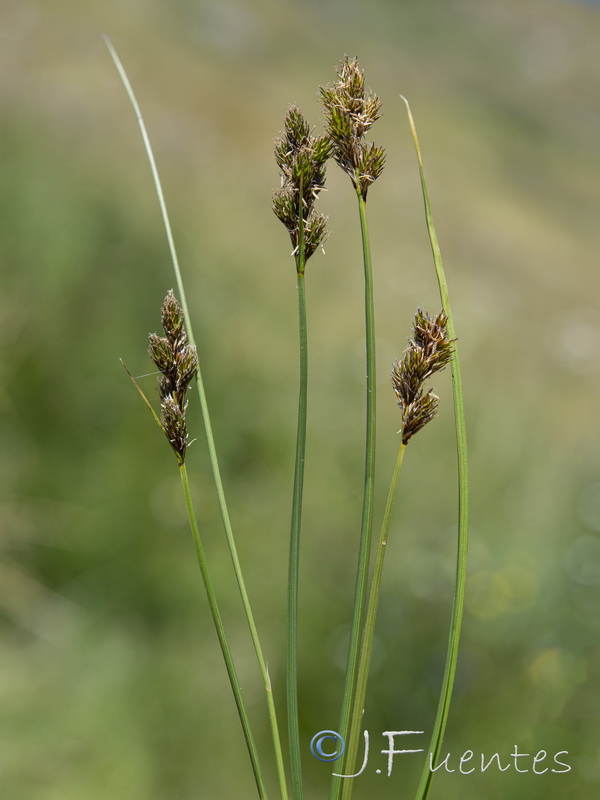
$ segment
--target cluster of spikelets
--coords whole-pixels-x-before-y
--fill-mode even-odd
[[[327,125],[327,135],[313,137],[309,125],[297,107],[291,106],[286,115],[283,134],[275,140],[275,158],[281,171],[282,185],[273,195],[273,210],[290,233],[299,272],[325,238],[326,218],[315,211],[314,204],[324,186],[326,161],[332,156],[350,176],[357,191],[366,199],[368,188],[382,172],[385,156],[383,149],[364,140],[364,135],[379,117],[381,104],[377,96],[365,90],[364,74],[356,60],[345,57],[337,71],[338,80],[332,87],[321,87],[320,92]],[[391,379],[402,413],[402,443],[407,444],[411,437],[436,416],[440,399],[430,390],[424,391],[424,382],[451,362],[453,341],[447,337],[447,315],[443,311],[434,318],[418,308],[413,325],[413,334],[401,360],[394,362]],[[188,437],[186,421],[186,393],[198,367],[196,347],[188,342],[183,310],[170,289],[163,303],[161,317],[165,337],[150,333],[148,354],[162,375],[159,390],[161,405],[160,424],[177,456],[179,463],[184,464]]]
[[[273,194],[273,211],[290,233],[298,270],[304,269],[304,264],[326,238],[326,218],[315,211],[314,204],[324,187],[326,162],[331,156],[350,177],[357,192],[366,200],[369,187],[382,173],[385,162],[385,150],[365,140],[365,135],[382,114],[380,98],[365,88],[365,77],[357,59],[346,56],[337,68],[337,81],[331,86],[320,87],[320,98],[325,118],[327,134],[323,136],[312,136],[310,126],[297,107],[291,106],[285,117],[283,134],[275,140],[275,158],[281,173],[281,187]],[[419,308],[414,321],[412,337],[402,359],[393,363],[392,382],[402,413],[402,439],[403,445],[436,416],[439,400],[432,390],[424,391],[423,383],[432,375],[445,367],[451,359],[453,340],[447,339],[447,318],[444,312],[433,318]]]
[[[365,78],[356,58],[345,57],[337,71],[338,79],[334,86],[320,88],[321,103],[324,111],[328,133],[333,146],[333,155],[337,163],[351,178],[355,187],[365,200],[370,186],[382,173],[385,161],[385,151],[380,146],[364,141],[364,135],[381,115],[381,102],[378,96],[365,89]]]
[[[364,74],[356,59],[345,57],[337,70],[338,80],[333,86],[319,88],[327,126],[327,135],[312,137],[310,127],[298,108],[291,106],[286,115],[283,134],[275,140],[275,158],[281,171],[282,185],[273,195],[273,210],[290,233],[298,270],[303,269],[305,262],[324,241],[326,218],[314,210],[314,204],[324,186],[326,161],[332,156],[350,176],[357,191],[366,199],[368,188],[382,172],[385,160],[384,149],[364,141],[364,135],[380,116],[381,103],[378,97],[365,89]],[[434,318],[418,308],[413,325],[413,335],[401,360],[393,362],[392,382],[402,413],[402,441],[404,445],[437,414],[439,399],[431,389],[424,391],[423,384],[428,378],[445,367],[451,361],[453,340],[447,336],[447,316],[443,311]],[[149,356],[162,374],[160,385],[161,414],[159,422],[178,458],[180,464],[184,463],[188,437],[186,421],[186,393],[198,367],[197,349],[187,341],[183,309],[170,289],[163,303],[161,317],[165,337],[152,333],[149,337]]]
[[[418,308],[413,324],[413,334],[401,360],[394,362],[391,376],[392,382],[402,413],[402,443],[407,444],[411,437],[435,417],[438,409],[439,399],[430,388],[426,393],[423,387],[424,382],[435,373],[443,369],[451,360],[454,340],[447,338],[447,316],[443,311],[433,318]]]
[[[382,172],[385,160],[383,149],[364,140],[364,134],[379,117],[381,104],[377,96],[365,90],[365,78],[356,58],[345,57],[337,70],[338,80],[332,87],[320,87],[321,101],[325,116],[327,132],[324,136],[312,136],[310,126],[297,107],[291,106],[284,120],[284,132],[275,141],[275,158],[281,172],[281,188],[275,191],[273,197],[273,210],[290,234],[297,265],[303,269],[303,264],[323,242],[326,236],[326,218],[314,210],[315,201],[324,187],[326,162],[331,156],[349,174],[355,187],[365,200],[369,187]]]
[[[294,256],[300,255],[301,238],[300,233],[301,225],[303,229],[303,260],[310,258],[325,238],[326,218],[314,210],[314,205],[319,193],[324,188],[326,162],[331,155],[331,143],[327,136],[312,136],[309,125],[297,107],[291,106],[285,118],[283,135],[275,140],[275,159],[281,171],[282,187],[273,194],[273,209],[277,217],[286,227],[291,237]]]
[[[183,311],[171,289],[165,297],[161,313],[161,320],[165,335],[163,338],[152,332],[149,336],[149,356],[162,374],[159,390],[161,403],[160,423],[178,458],[180,465],[184,463],[188,437],[186,421],[187,400],[185,398],[188,387],[196,372],[198,365],[196,347],[189,343],[185,329]]]

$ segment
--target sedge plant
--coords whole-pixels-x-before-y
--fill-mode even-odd
[[[171,290],[167,294],[162,307],[161,319],[165,337],[152,333],[149,337],[149,355],[162,376],[159,388],[161,410],[160,417],[131,374],[131,378],[158,425],[166,436],[177,459],[189,522],[210,611],[219,642],[246,742],[259,797],[266,800],[267,795],[263,772],[233,659],[210,575],[193,504],[185,462],[188,436],[186,414],[188,402],[186,396],[189,385],[197,372],[198,362],[196,347],[189,342],[185,327],[183,310]]]
[[[330,800],[351,800],[354,771],[365,701],[386,549],[391,530],[392,512],[406,448],[411,438],[436,416],[439,398],[424,384],[447,365],[451,364],[458,457],[459,520],[456,587],[444,677],[430,748],[433,761],[438,758],[447,722],[456,668],[465,592],[468,494],[465,420],[456,339],[445,276],[433,222],[417,135],[408,103],[407,108],[418,159],[426,218],[443,310],[434,317],[418,308],[414,319],[411,339],[401,359],[393,364],[392,384],[401,413],[400,440],[375,553],[372,559],[375,476],[376,391],[375,310],[372,261],[366,210],[369,188],[383,174],[385,151],[364,137],[381,115],[381,100],[365,87],[365,76],[356,58],[345,57],[338,66],[336,83],[319,88],[326,126],[325,135],[315,136],[303,115],[294,105],[287,110],[282,134],[275,141],[275,158],[281,174],[281,187],[273,194],[273,210],[290,235],[296,276],[299,342],[299,386],[287,588],[286,703],[292,800],[303,800],[302,741],[299,718],[298,675],[298,623],[299,571],[308,406],[308,339],[305,282],[306,264],[326,238],[326,218],[315,210],[315,203],[324,186],[326,162],[331,158],[349,175],[356,196],[361,239],[364,285],[366,380],[365,458],[363,495],[351,631],[338,735],[347,747],[341,770],[332,774]],[[187,449],[187,391],[193,380],[197,387],[210,461],[227,544],[265,691],[280,799],[288,800],[286,768],[270,676],[262,650],[239,559],[223,485],[201,369],[188,312],[184,287],[158,171],[141,111],[119,57],[107,38],[107,45],[137,116],[152,174],[171,255],[181,304],[170,290],[165,299],[161,314],[164,336],[150,334],[149,353],[161,376],[159,391],[161,410],[159,415],[133,377],[133,381],[177,457],[186,508],[209,607],[225,663],[252,766],[258,795],[262,800],[267,798],[266,782],[210,576],[192,501],[185,461]],[[426,800],[430,792],[432,773],[427,762],[414,800]]]
[[[286,688],[292,793],[293,800],[302,800],[301,754],[298,703],[298,664],[297,651],[298,617],[299,560],[306,445],[308,382],[308,343],[305,280],[306,263],[324,241],[326,234],[326,218],[314,210],[315,202],[325,183],[325,165],[331,154],[331,142],[327,136],[312,136],[309,125],[297,107],[291,106],[286,114],[283,134],[275,140],[275,158],[281,173],[281,187],[273,194],[273,209],[276,216],[285,226],[291,239],[296,270],[299,330],[299,397],[288,572]]]
[[[345,56],[337,70],[337,80],[333,85],[321,87],[320,94],[327,130],[333,144],[333,156],[336,162],[349,176],[356,194],[360,225],[363,260],[364,285],[366,373],[366,412],[365,461],[362,514],[353,613],[339,731],[343,740],[347,738],[356,686],[362,634],[365,616],[372,533],[375,477],[376,435],[376,370],[375,325],[372,260],[366,206],[369,188],[382,173],[385,162],[384,149],[366,140],[365,135],[380,116],[381,102],[378,96],[365,89],[365,75],[356,59]],[[339,800],[341,789],[341,778],[334,775],[332,783],[331,800]]]
[[[442,311],[435,318],[418,308],[414,319],[412,336],[401,360],[394,362],[391,377],[392,384],[401,412],[400,440],[376,550],[373,572],[371,579],[364,631],[357,673],[357,685],[352,708],[347,746],[347,771],[342,788],[342,800],[350,800],[353,787],[354,768],[366,695],[384,563],[397,487],[407,445],[414,435],[434,419],[438,411],[439,399],[432,389],[425,391],[424,384],[432,376],[443,369],[452,359],[453,342],[447,335],[447,315]]]

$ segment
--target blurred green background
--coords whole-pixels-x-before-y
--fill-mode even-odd
[[[576,2],[445,0],[329,0],[150,0],[124,3],[21,0],[0,6],[1,501],[0,797],[4,800],[207,800],[255,797],[249,765],[197,570],[174,459],[118,363],[121,356],[136,375],[150,372],[145,337],[159,326],[159,305],[174,281],[140,133],[100,34],[110,34],[136,88],[158,159],[184,271],[238,545],[282,713],[286,565],[297,393],[295,277],[288,236],[271,212],[270,193],[279,182],[271,148],[289,102],[297,103],[320,131],[317,86],[332,80],[342,54],[358,55],[385,114],[371,134],[388,152],[387,168],[370,193],[378,331],[378,522],[396,449],[399,416],[388,381],[388,365],[403,351],[416,305],[435,311],[439,303],[424,224],[416,166],[400,94],[409,96],[419,128],[460,339],[467,407],[472,477],[472,534],[466,611],[458,678],[444,752],[481,754],[569,750],[569,774],[437,773],[432,799],[596,797],[600,783],[600,306],[600,157],[600,8]],[[348,178],[332,165],[320,208],[330,215],[327,250],[310,261],[307,281],[312,345],[308,464],[302,552],[300,703],[308,800],[326,797],[330,768],[307,751],[314,732],[337,727],[353,587],[361,498],[364,418],[362,276],[355,204]],[[456,526],[455,459],[449,374],[434,384],[443,401],[440,417],[408,449],[389,548],[365,725],[371,733],[371,760],[355,787],[355,798],[412,798],[421,756],[398,757],[391,779],[374,772],[385,766],[383,730],[425,730],[428,735],[403,746],[426,747],[439,691],[452,597]],[[191,396],[189,469],[211,567],[262,752],[270,754],[262,690],[241,611],[218,515],[197,404]],[[155,377],[142,381],[153,394]]]

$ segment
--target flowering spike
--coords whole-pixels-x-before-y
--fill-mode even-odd
[[[345,56],[337,70],[338,81],[332,86],[320,87],[321,101],[328,131],[332,144],[333,156],[339,165],[351,178],[355,187],[366,201],[369,186],[381,175],[385,161],[385,151],[380,147],[364,141],[364,135],[381,115],[381,102],[378,96],[366,91],[364,73],[360,67],[357,59]]]
[[[440,399],[430,390],[424,394],[423,387],[424,381],[447,365],[451,359],[454,340],[447,337],[447,316],[443,311],[434,318],[418,308],[413,324],[413,335],[401,360],[394,362],[391,377],[393,386],[399,405],[402,410],[402,443],[407,444],[411,437],[420,430],[436,416]]]
[[[184,314],[181,306],[175,297],[173,290],[169,290],[166,296],[162,307],[161,320],[166,336],[170,343],[176,343],[181,337],[183,341],[187,341],[187,337],[184,326]]]
[[[188,342],[184,324],[184,313],[172,290],[169,290],[162,307],[161,320],[166,337],[161,337],[154,333],[149,334],[149,356],[162,374],[159,389],[161,401],[161,412],[160,423],[165,433],[177,455],[180,464],[184,463],[187,444],[187,432],[185,416],[187,407],[185,396],[188,387],[198,368],[198,360],[196,348]]]
[[[283,134],[275,140],[275,159],[281,171],[282,185],[273,195],[273,211],[289,232],[293,247],[293,251],[299,269],[300,220],[303,224],[305,242],[304,255],[306,261],[324,241],[326,218],[314,212],[314,204],[325,183],[325,165],[332,153],[332,144],[328,136],[313,137],[307,122],[297,107],[291,106],[286,115]]]

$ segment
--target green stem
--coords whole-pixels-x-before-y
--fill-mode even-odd
[[[221,516],[237,582],[257,659],[264,684],[277,767],[281,798],[287,800],[287,789],[281,745],[269,673],[262,651],[238,556],[224,491],[200,365],[196,373],[196,383],[207,442],[210,462]],[[191,344],[195,343],[184,286],[161,183],[153,153],[140,108],[124,68],[114,48],[108,38],[103,37],[116,66],[137,118],[153,178],[169,247],[181,304],[185,315],[188,338]]]
[[[358,188],[357,192],[362,242],[365,286],[366,367],[366,445],[362,519],[354,602],[354,609],[339,732],[345,741],[347,738],[356,686],[361,641],[364,622],[370,558],[375,470],[376,395],[375,335],[372,268],[370,244],[366,213],[366,202]],[[343,779],[333,776],[331,788],[331,800],[339,800]],[[348,774],[348,756],[345,757],[343,774]]]
[[[288,729],[293,800],[301,800],[303,795],[298,704],[298,669],[297,646],[298,614],[299,557],[306,442],[308,367],[308,346],[305,289],[305,249],[304,222],[302,210],[302,182],[300,182],[299,193],[299,220],[298,253],[296,259],[299,331],[299,393],[295,465],[290,540],[288,576],[287,665],[287,695]]]
[[[344,774],[354,774],[355,764],[359,741],[372,653],[373,641],[379,601],[382,574],[387,546],[389,529],[398,481],[403,461],[406,445],[401,443],[399,447],[387,499],[376,555],[373,575],[371,583],[363,638],[358,669],[357,685],[351,718],[347,747],[346,769]],[[342,800],[350,800],[353,787],[353,778],[345,778],[342,790]]]
[[[429,752],[434,765],[440,754],[448,718],[457,665],[465,595],[468,543],[468,463],[464,404],[458,351],[455,344],[451,363],[458,466],[458,485],[459,507],[458,536],[455,589],[447,654],[442,686]],[[433,220],[417,132],[408,101],[402,96],[407,108],[408,117],[418,160],[428,233],[432,250],[442,305],[448,319],[447,328],[449,337],[455,339],[456,335],[441,254]],[[428,761],[424,767],[415,800],[427,800],[433,776]]]
[[[226,636],[213,587],[210,577],[191,496],[188,478],[185,464],[180,464],[180,472],[192,535],[211,613],[226,667],[244,734],[258,790],[259,797],[266,800],[267,795],[257,750],[245,707],[230,648]]]

